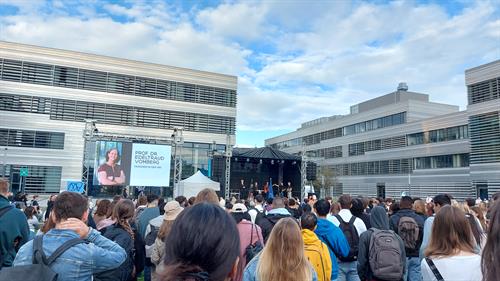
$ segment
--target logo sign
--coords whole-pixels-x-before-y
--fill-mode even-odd
[[[27,168],[20,168],[20,176],[28,176],[29,174],[29,169]]]
[[[84,183],[80,181],[68,181],[67,184],[67,191],[79,193],[83,193],[84,191]]]

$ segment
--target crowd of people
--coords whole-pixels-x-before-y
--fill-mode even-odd
[[[500,279],[500,194],[495,194],[489,203],[469,199],[459,203],[446,193],[423,199],[404,196],[396,200],[388,199],[355,197],[345,194],[335,199],[329,197],[318,199],[313,195],[301,202],[296,199],[278,196],[268,200],[259,194],[250,200],[222,200],[212,189],[204,189],[195,197],[187,198],[180,196],[168,202],[156,195],[139,196],[136,201],[116,195],[112,200],[98,200],[95,207],[89,206],[89,199],[79,193],[65,192],[51,197],[44,217],[38,205],[27,204],[20,209],[9,198],[8,181],[0,180],[0,280],[104,280],[123,281],[136,280],[141,276],[147,281],[274,281],[379,280],[410,281],[447,280],[494,281]]]

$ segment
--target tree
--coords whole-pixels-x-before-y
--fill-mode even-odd
[[[320,196],[324,198],[326,196],[333,196],[334,191],[333,188],[335,186],[339,183],[338,182],[337,176],[333,168],[326,166],[318,166],[318,169],[317,178],[313,183],[315,190],[320,190]]]

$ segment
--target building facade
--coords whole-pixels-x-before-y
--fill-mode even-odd
[[[486,198],[499,191],[500,163],[500,134],[499,117],[500,101],[499,96],[500,60],[492,63],[474,68],[466,71],[466,82],[469,94],[469,105],[465,111],[461,111],[455,106],[430,102],[428,95],[410,92],[405,84],[400,84],[398,91],[352,106],[350,115],[325,117],[305,123],[296,131],[266,140],[266,145],[296,154],[305,154],[307,158],[318,164],[318,176],[329,175],[332,186],[325,187],[326,194],[338,195],[344,193],[367,196],[398,197],[404,192],[413,196],[424,197],[442,193],[449,193],[457,198],[476,197]]]
[[[22,184],[28,193],[53,193],[65,188],[63,182],[67,179],[82,179],[84,148],[83,132],[86,119],[94,119],[100,131],[124,134],[166,138],[170,137],[176,127],[183,127],[184,146],[182,150],[184,179],[198,170],[208,170],[208,159],[213,150],[224,150],[227,144],[234,145],[236,113],[237,77],[233,76],[103,56],[0,41],[0,153],[1,159],[0,176],[8,177],[14,190],[19,190]],[[22,167],[28,168],[29,174],[21,184],[19,173]]]

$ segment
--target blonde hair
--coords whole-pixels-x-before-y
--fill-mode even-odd
[[[297,281],[312,280],[311,266],[305,255],[303,239],[297,222],[291,218],[281,218],[274,227],[264,248],[261,253],[257,268],[257,275],[259,280],[288,281]]]

